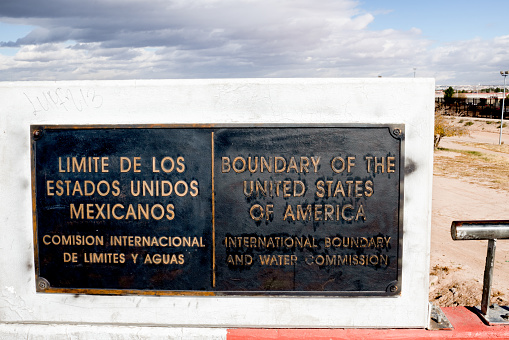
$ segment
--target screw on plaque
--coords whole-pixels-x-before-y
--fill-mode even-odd
[[[397,128],[396,127],[393,131],[393,135],[396,137],[399,137],[400,136],[402,132],[401,129]]]
[[[45,279],[41,277],[40,277],[38,278],[37,279],[37,291],[44,291],[50,287],[50,286],[49,282]]]
[[[41,139],[43,134],[41,129],[37,129],[33,131],[33,136],[34,140],[38,140]]]
[[[387,286],[386,291],[387,292],[394,293],[398,292],[399,288],[398,283],[397,281],[393,281]]]

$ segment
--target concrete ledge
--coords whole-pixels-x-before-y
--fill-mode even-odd
[[[110,340],[135,339],[139,340],[180,339],[202,339],[221,340],[226,339],[226,329],[196,328],[182,328],[126,326],[110,325],[86,325],[56,324],[46,325],[44,324],[0,323],[0,339],[19,340],[44,339],[51,339],[55,340],[64,339],[95,340]]]
[[[395,339],[401,340],[406,339],[420,340],[418,339],[509,339],[509,326],[486,326],[473,311],[465,307],[442,308],[455,330],[444,330],[436,331],[421,329],[250,329],[202,328],[170,327],[148,326],[93,325],[14,323],[0,323],[0,339],[18,340],[43,339],[53,339],[108,340],[137,339],[141,340],[150,339],[181,339],[244,340],[255,339],[259,340],[322,339],[334,340]]]

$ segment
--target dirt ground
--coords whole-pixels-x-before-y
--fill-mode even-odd
[[[499,120],[473,119],[458,117],[449,117],[452,123],[464,126],[469,130],[469,135],[458,137],[445,137],[440,144],[441,150],[435,151],[435,160],[433,194],[430,276],[430,301],[439,306],[471,306],[480,305],[482,293],[483,278],[487,247],[487,241],[453,241],[450,234],[451,222],[457,220],[509,220],[509,145],[499,145]],[[494,277],[491,302],[509,306],[509,240],[498,240],[496,246]],[[509,144],[509,126],[504,129],[503,142]],[[471,120],[474,124],[466,123]]]

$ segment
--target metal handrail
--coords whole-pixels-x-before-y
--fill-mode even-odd
[[[488,313],[491,295],[491,289],[493,278],[493,271],[497,239],[509,239],[509,220],[489,220],[487,221],[453,221],[451,227],[451,235],[454,240],[488,240],[488,246],[484,274],[482,299],[480,311],[483,318],[490,324],[496,324],[507,323],[509,314],[504,310],[502,311],[503,315],[491,317]]]

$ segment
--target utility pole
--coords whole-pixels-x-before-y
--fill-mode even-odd
[[[502,138],[503,118],[505,109],[506,85],[506,78],[509,74],[509,71],[500,71],[500,73],[504,78],[504,84],[503,93],[502,104],[501,115],[500,128],[499,145],[503,144],[502,143]]]

